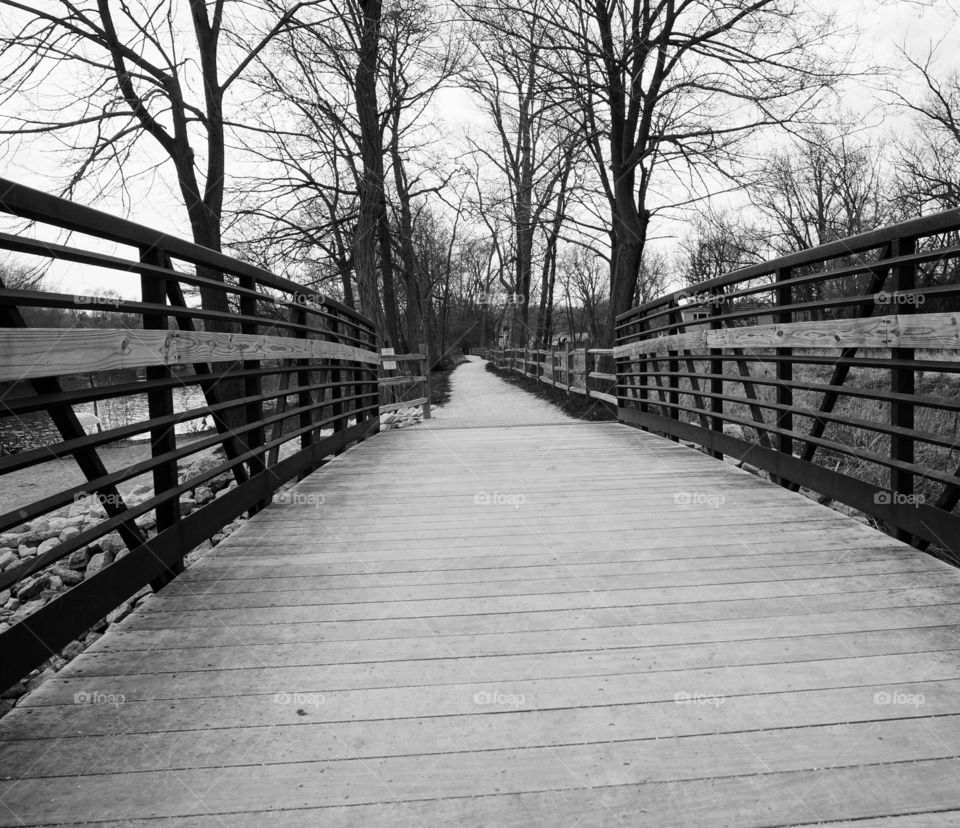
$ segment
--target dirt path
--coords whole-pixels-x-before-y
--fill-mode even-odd
[[[515,425],[530,425],[580,422],[563,413],[554,406],[505,382],[486,370],[486,361],[476,356],[467,356],[468,362],[459,366],[451,375],[451,396],[447,403],[434,409],[432,418],[417,428],[458,428]]]

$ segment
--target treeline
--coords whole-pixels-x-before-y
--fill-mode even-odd
[[[184,5],[162,0],[116,6],[94,0],[42,0],[32,5],[0,0],[0,98],[6,106],[0,129],[10,158],[46,137],[70,149],[66,195],[116,190],[134,198],[150,178],[176,192],[196,243],[231,250],[354,306],[377,321],[385,344],[407,352],[426,341],[436,361],[453,348],[493,343],[610,343],[614,316],[672,286],[696,282],[763,258],[810,247],[900,219],[960,205],[960,83],[956,72],[937,70],[939,54],[908,56],[905,68],[920,89],[877,95],[872,111],[908,114],[906,135],[882,135],[833,105],[848,80],[854,46],[830,13],[786,0],[664,3],[569,0],[461,0],[439,5],[422,0],[267,0],[254,6],[237,0]],[[680,218],[689,222],[675,250],[650,243]],[[226,310],[224,296],[211,289],[199,297],[207,308]],[[923,278],[952,278],[943,267]]]

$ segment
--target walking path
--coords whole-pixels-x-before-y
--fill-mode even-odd
[[[855,824],[859,828],[958,825],[960,804],[960,572],[821,505],[695,451],[620,424],[578,422],[489,375],[473,359],[455,372],[453,398],[427,426],[386,432],[351,449],[302,481],[288,499],[263,510],[104,636],[0,721],[0,824],[221,828],[375,826],[754,827]]]
[[[432,419],[423,423],[426,428],[466,428],[499,426],[574,423],[579,422],[561,411],[555,406],[508,383],[486,370],[486,361],[475,355],[467,356],[468,362],[457,367],[451,377],[451,393],[449,401],[433,410]]]

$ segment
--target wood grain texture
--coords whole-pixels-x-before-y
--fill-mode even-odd
[[[376,352],[338,343],[278,336],[205,332],[122,329],[34,329],[0,330],[0,353],[4,354],[0,367],[0,381],[13,381],[50,375],[51,366],[56,366],[57,374],[70,374],[138,367],[188,365],[201,362],[224,362],[263,359],[294,359],[303,358],[348,360],[379,366],[379,357]]]
[[[298,497],[262,511],[37,690],[0,723],[0,824],[201,825],[593,825],[756,826],[854,823],[881,826],[956,824],[960,796],[960,573],[892,538],[702,453],[617,424],[572,424],[568,426],[396,431],[360,444],[298,484]]]
[[[910,316],[904,315],[738,327],[713,330],[703,329],[693,332],[646,339],[618,346],[612,350],[616,359],[645,354],[664,354],[670,351],[689,351],[702,354],[711,348],[763,348],[792,347],[822,349],[834,349],[851,347],[868,348],[897,348],[960,349],[960,313],[925,313]]]

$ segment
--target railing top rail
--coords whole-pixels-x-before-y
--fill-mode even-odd
[[[235,276],[250,278],[263,285],[286,293],[310,295],[314,301],[368,326],[372,326],[374,322],[346,305],[288,279],[225,254],[154,229],[44,192],[0,177],[0,211],[23,218],[125,245],[163,249],[173,257],[198,265],[229,273]]]
[[[890,225],[877,229],[739,269],[697,284],[695,288],[697,292],[707,292],[776,272],[780,270],[823,262],[877,248],[893,240],[933,235],[960,229],[960,207]],[[681,296],[688,295],[691,288],[687,287],[656,298],[618,315],[616,319],[618,323],[675,302]]]

